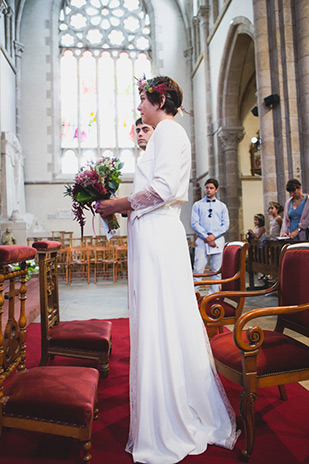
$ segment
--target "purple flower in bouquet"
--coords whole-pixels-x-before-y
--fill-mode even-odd
[[[93,204],[100,200],[109,199],[113,197],[118,189],[120,182],[121,170],[124,164],[117,158],[101,157],[95,162],[90,162],[85,166],[81,168],[75,177],[74,185],[67,185],[64,195],[71,197],[73,202],[72,209],[74,216],[74,220],[79,222],[81,229],[81,236],[83,239],[84,226],[86,222],[84,211],[89,209],[92,213],[94,218],[95,212],[93,208]],[[119,228],[119,225],[115,215],[105,218],[109,227],[109,231]]]

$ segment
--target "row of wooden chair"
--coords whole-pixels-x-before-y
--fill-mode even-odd
[[[86,280],[89,284],[92,274],[96,284],[99,279],[112,279],[113,283],[117,281],[119,277],[127,278],[127,245],[123,246],[96,246],[76,247],[60,248],[58,255],[58,273],[59,279],[63,279],[67,284],[71,284],[73,280]]]
[[[287,244],[282,248],[280,256],[278,279],[272,287],[258,291],[245,291],[245,273],[247,244],[243,242],[230,242],[224,247],[222,266],[219,271],[222,275],[220,282],[222,286],[222,291],[202,297],[200,292],[196,292],[201,314],[209,336],[217,370],[220,374],[243,387],[239,401],[239,407],[244,426],[246,442],[240,456],[241,460],[248,461],[253,451],[255,439],[254,404],[260,387],[278,386],[282,401],[287,399],[285,384],[309,379],[309,242]],[[247,297],[262,297],[272,293],[278,294],[278,307],[260,308],[243,313],[244,302]],[[278,317],[274,331],[264,330],[258,326],[258,317]],[[197,275],[201,280],[194,283],[201,288],[212,283],[209,272]],[[294,337],[283,334],[285,328],[294,331]],[[233,331],[223,331],[223,326],[233,324]],[[296,339],[300,335],[308,337],[304,343]],[[250,321],[254,321],[253,327]]]

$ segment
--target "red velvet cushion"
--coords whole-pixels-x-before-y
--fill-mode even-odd
[[[37,367],[15,375],[5,388],[4,395],[8,398],[4,405],[3,413],[7,416],[16,416],[53,422],[59,422],[64,424],[88,427],[92,421],[99,376],[97,369],[78,367],[66,367],[48,366],[46,367]]]
[[[260,377],[272,373],[287,372],[295,370],[309,369],[309,347],[285,335],[270,331],[264,331],[264,341],[257,356],[257,372]],[[229,366],[239,372],[242,372],[242,366],[240,350],[235,346],[232,333],[225,333],[214,336],[210,339],[211,347],[215,358],[219,361]],[[243,331],[243,339],[246,339],[245,331]]]
[[[226,301],[222,299],[218,298],[214,298],[206,307],[206,312],[210,317],[211,315],[210,309],[213,304],[217,303],[221,305],[223,307],[224,311],[224,317],[231,317],[235,316],[235,307]]]
[[[234,245],[230,245],[225,247],[223,255],[222,264],[222,279],[230,278],[236,274],[239,270],[239,261],[240,257],[241,247]],[[222,291],[235,290],[239,290],[240,286],[239,279],[235,281],[231,282],[222,284]]]
[[[38,250],[49,250],[61,248],[62,244],[61,242],[53,241],[37,241],[33,243],[32,246],[33,247]]]
[[[76,349],[81,349],[87,351],[102,352],[106,353],[109,351],[112,328],[112,322],[104,320],[87,320],[85,321],[72,321],[62,322],[49,330],[49,346],[55,346]]]
[[[13,263],[18,263],[22,261],[29,260],[33,259],[36,254],[36,250],[31,247],[26,246],[12,245],[4,245],[0,247],[0,263],[1,265]]]
[[[304,304],[309,302],[309,249],[298,249],[290,249],[284,254],[281,271],[281,281],[279,303],[281,305],[295,305]],[[282,318],[287,319],[306,327],[309,328],[309,310],[300,313],[285,315]]]

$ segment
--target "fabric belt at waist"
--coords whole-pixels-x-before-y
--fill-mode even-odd
[[[150,212],[148,214],[170,215],[179,216],[181,211],[181,203],[175,203],[177,204],[165,205]]]

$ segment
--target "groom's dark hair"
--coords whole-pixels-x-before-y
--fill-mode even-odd
[[[208,184],[213,184],[217,190],[219,186],[219,184],[217,180],[213,178],[210,178],[206,180],[205,185],[206,186]]]

